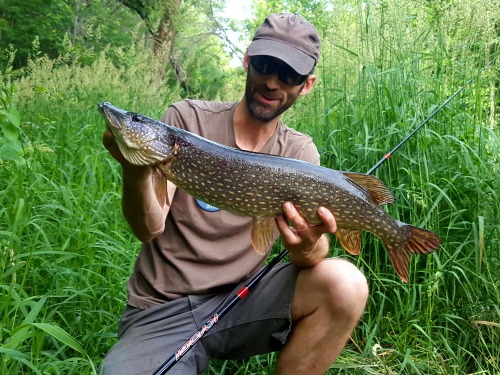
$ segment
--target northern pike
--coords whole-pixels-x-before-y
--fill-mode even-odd
[[[397,273],[404,282],[408,282],[408,262],[411,254],[428,254],[439,248],[441,241],[437,235],[427,230],[397,221],[379,206],[395,202],[394,196],[382,181],[376,177],[360,173],[339,171],[294,159],[240,150],[216,143],[189,132],[139,114],[123,110],[108,103],[99,103],[99,109],[113,134],[120,150],[126,160],[135,165],[151,166],[155,175],[161,177],[153,179],[158,200],[161,205],[171,204],[166,192],[166,180],[170,181],[190,195],[211,205],[239,215],[252,217],[251,242],[256,251],[263,254],[272,246],[275,225],[274,218],[283,213],[282,204],[286,201],[292,202],[300,214],[311,225],[321,224],[317,211],[320,205],[330,210],[335,217],[338,229],[335,234],[340,243],[350,254],[359,255],[361,248],[361,230],[370,231],[381,239],[388,251],[392,263]]]

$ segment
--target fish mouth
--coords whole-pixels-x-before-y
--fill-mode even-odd
[[[113,130],[113,128],[118,129],[122,129],[123,127],[121,119],[129,113],[119,108],[114,106],[108,102],[102,102],[98,104],[98,109],[105,119],[109,127]]]
[[[148,146],[158,140],[158,135],[154,132],[148,132],[139,134],[131,128],[135,122],[142,123],[138,118],[147,119],[146,117],[136,113],[125,111],[107,102],[102,102],[98,104],[98,109],[104,118],[108,128],[113,133],[116,142],[121,152],[129,162],[135,165],[148,165],[153,162],[163,161],[164,155],[159,156]]]

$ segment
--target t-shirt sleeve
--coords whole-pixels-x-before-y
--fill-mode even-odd
[[[182,109],[182,102],[178,102],[169,106],[164,114],[161,119],[162,123],[186,130],[187,130],[186,120],[186,111]]]
[[[320,164],[320,156],[316,146],[313,141],[310,139],[309,140],[305,142],[300,159],[307,162],[318,165]]]

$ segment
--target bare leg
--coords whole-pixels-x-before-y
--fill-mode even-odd
[[[292,306],[292,319],[294,323],[292,332],[279,357],[276,372],[280,375],[305,374],[312,375],[325,373],[341,351],[364,310],[368,294],[368,288],[366,280],[362,273],[353,265],[349,262],[337,259],[328,259],[311,268],[302,269],[299,274]]]

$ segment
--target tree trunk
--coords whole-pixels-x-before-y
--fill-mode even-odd
[[[156,31],[153,35],[154,39],[154,44],[153,51],[156,56],[164,61],[166,66],[167,62],[169,62],[174,70],[178,81],[183,89],[188,93],[189,87],[189,83],[188,78],[179,61],[175,55],[173,46],[177,33],[177,29],[175,24],[178,16],[180,7],[182,0],[173,0],[165,4],[162,18]],[[163,77],[164,73],[164,69],[159,73]]]
[[[177,78],[182,88],[188,93],[189,83],[187,75],[181,65],[174,52],[173,46],[177,32],[176,24],[180,10],[182,0],[172,0],[160,2],[155,2],[155,7],[162,3],[163,9],[156,9],[162,16],[156,31],[153,31],[151,25],[155,23],[151,18],[151,14],[157,13],[151,11],[152,4],[148,1],[134,0],[119,0],[123,5],[136,12],[146,25],[154,39],[153,51],[156,57],[162,61],[162,67],[160,68],[159,75],[162,79],[165,73],[165,65],[170,64],[173,68]]]

